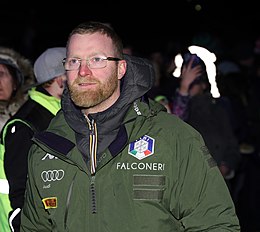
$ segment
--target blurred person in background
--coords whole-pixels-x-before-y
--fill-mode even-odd
[[[4,158],[4,166],[7,179],[10,187],[9,196],[12,210],[9,214],[9,221],[11,230],[16,232],[20,231],[20,212],[24,202],[24,196],[27,174],[27,157],[28,151],[32,143],[31,139],[35,131],[41,131],[46,129],[52,119],[60,109],[60,101],[66,81],[65,70],[62,63],[62,59],[67,56],[65,47],[53,47],[46,50],[37,58],[34,64],[34,72],[37,82],[29,91],[29,98],[17,112],[16,114],[11,117],[5,125],[2,131],[2,138],[4,135],[4,145],[5,149]]]
[[[183,61],[181,72],[180,85],[175,92],[175,96],[173,99],[173,107],[172,112],[181,118],[200,132],[205,140],[205,142],[217,164],[230,190],[232,197],[233,195],[231,181],[239,167],[241,159],[238,142],[233,130],[229,113],[223,105],[221,97],[219,98],[213,98],[210,92],[210,86],[204,62],[196,54],[184,53],[188,58]]]
[[[163,105],[166,109],[168,113],[172,113],[172,103],[170,102],[166,96],[162,95],[159,95],[155,96],[154,100],[159,103]]]
[[[4,125],[9,118],[12,117],[26,100],[27,98],[27,93],[24,87],[33,83],[34,83],[34,79],[33,70],[30,60],[26,58],[19,53],[13,49],[8,47],[0,47],[0,131]],[[3,232],[10,231],[7,220],[8,214],[11,208],[8,196],[9,189],[5,174],[3,165],[4,159],[2,152],[0,152],[0,231]]]
[[[148,59],[152,62],[155,72],[155,81],[153,87],[149,90],[147,94],[150,98],[154,99],[158,96],[165,96],[170,103],[173,97],[173,89],[176,89],[177,84],[176,79],[171,74],[171,70],[168,69],[173,69],[173,65],[174,63],[172,59],[169,59],[170,55],[166,55],[164,51],[160,50],[156,50],[154,51],[153,51],[149,54]]]
[[[31,62],[16,51],[11,48],[4,47],[0,47],[0,130],[5,123],[20,107],[27,99],[27,94],[22,87],[32,84],[34,81],[34,77]]]
[[[243,142],[240,146],[241,152],[243,159],[243,169],[244,183],[240,192],[238,213],[241,224],[241,228],[243,232],[251,232],[260,231],[259,211],[260,203],[259,197],[260,193],[260,147],[260,93],[259,89],[260,83],[260,57],[258,48],[259,44],[258,38],[247,36],[249,37],[241,37],[234,41],[232,52],[233,57],[240,70],[238,79],[237,75],[232,77],[232,84],[234,83],[233,88],[239,84],[241,87],[239,90],[239,96],[243,96],[243,106],[245,107],[238,110],[239,114],[246,111],[244,124],[247,130],[244,137]]]

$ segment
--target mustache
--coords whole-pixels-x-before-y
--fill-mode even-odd
[[[99,82],[96,78],[88,77],[89,78],[83,77],[79,77],[75,79],[73,83],[74,84],[82,84],[95,83],[99,83]]]

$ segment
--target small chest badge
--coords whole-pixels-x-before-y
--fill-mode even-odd
[[[130,142],[129,149],[128,153],[138,159],[141,160],[145,158],[154,154],[154,146],[155,140],[152,138],[146,135],[144,135],[139,139],[131,143]]]
[[[57,208],[57,197],[50,197],[42,199],[43,205],[44,203],[44,208],[47,209],[53,208]]]

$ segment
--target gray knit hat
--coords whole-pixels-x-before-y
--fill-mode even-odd
[[[60,75],[65,74],[65,70],[62,61],[66,56],[66,48],[64,47],[54,47],[46,50],[37,58],[34,64],[34,71],[37,82],[37,85],[39,85],[46,82],[51,80]]]

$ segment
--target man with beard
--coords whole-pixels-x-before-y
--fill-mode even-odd
[[[22,213],[21,231],[109,231],[113,232],[130,231],[239,231],[240,227],[233,203],[225,183],[200,134],[177,117],[168,113],[162,105],[146,97],[146,93],[153,86],[154,76],[154,68],[148,60],[123,54],[123,43],[110,25],[98,22],[87,22],[79,25],[70,33],[67,44],[67,54],[63,61],[67,76],[67,83],[62,98],[62,108],[50,124],[47,130],[36,134],[33,139],[34,143],[29,152],[28,163],[29,167],[25,203]]]

